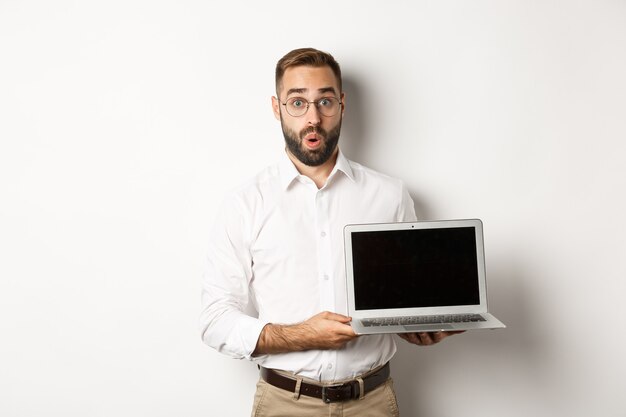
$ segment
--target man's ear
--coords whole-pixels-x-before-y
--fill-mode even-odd
[[[277,120],[280,120],[280,104],[278,99],[274,96],[273,95],[271,99],[272,101],[272,108],[274,115]]]
[[[345,94],[343,91],[340,96],[342,106],[341,113],[342,117],[343,117],[345,109]]]

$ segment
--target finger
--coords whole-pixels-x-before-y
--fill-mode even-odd
[[[422,339],[421,338],[419,334],[415,333],[411,333],[409,337],[411,342],[417,345],[423,345]]]
[[[356,336],[356,334],[354,330],[351,326],[347,325],[343,325],[337,329],[339,335],[340,334],[345,336],[349,336],[351,337]]]
[[[416,333],[402,333],[397,335],[399,335],[399,336],[408,342],[414,344],[418,345],[422,345],[422,341]]]
[[[354,339],[358,336],[351,327],[347,326],[346,325],[347,329],[345,330],[342,329],[335,332],[330,338],[334,339],[338,346],[339,347],[350,341]]]
[[[322,314],[324,318],[331,320],[338,321],[342,323],[348,323],[352,320],[351,317],[347,316],[337,313],[326,311],[322,313],[320,314]]]
[[[434,334],[434,337],[436,341],[437,343],[445,338],[458,334],[464,333],[466,331],[445,331],[441,332],[438,332]]]
[[[332,319],[333,318],[323,318],[321,322],[322,325],[327,331],[337,335],[345,336],[349,336],[351,337],[356,335],[355,331],[349,323],[340,322]]]
[[[436,333],[432,333],[431,338],[433,344],[438,343],[442,340],[448,336],[447,332],[434,332]]]
[[[430,345],[435,343],[432,338],[432,333],[426,332],[420,332],[422,333],[418,333],[418,335],[422,343],[422,345]]]

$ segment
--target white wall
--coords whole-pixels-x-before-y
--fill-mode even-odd
[[[421,219],[479,217],[484,220],[491,307],[508,326],[507,330],[460,335],[435,347],[420,348],[402,344],[393,366],[402,415],[438,417],[470,416],[626,416],[623,398],[626,253],[626,3],[622,1],[364,1],[268,2],[1,0],[0,15],[0,416],[248,416],[257,375],[253,364],[224,358],[201,343],[197,327],[201,270],[209,225],[223,193],[277,158],[283,140],[270,108],[275,60],[294,47],[313,46],[332,52],[343,66],[348,101],[342,144],[349,157],[407,181]]]

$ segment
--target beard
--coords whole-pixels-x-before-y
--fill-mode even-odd
[[[319,166],[328,161],[333,154],[337,146],[340,134],[341,126],[341,120],[331,131],[327,132],[320,127],[311,126],[302,130],[299,134],[285,126],[281,118],[281,125],[287,148],[299,161],[308,166]],[[316,149],[309,149],[304,146],[304,137],[311,133],[317,133],[321,138],[321,145]]]

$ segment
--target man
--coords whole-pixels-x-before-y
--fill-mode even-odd
[[[357,336],[348,323],[343,252],[343,227],[350,223],[413,221],[415,217],[413,202],[401,181],[385,176],[346,159],[338,145],[345,102],[340,67],[331,55],[311,48],[293,50],[279,60],[276,69],[276,97],[272,97],[272,111],[281,124],[286,146],[285,153],[278,163],[267,168],[226,199],[211,235],[207,267],[203,282],[201,325],[204,343],[231,357],[252,359],[262,369],[252,412],[254,416],[318,416],[322,415],[365,416],[399,415],[387,364],[397,349],[392,335]],[[433,345],[453,332],[399,335],[415,345]],[[246,314],[250,305],[257,309],[258,318]]]

